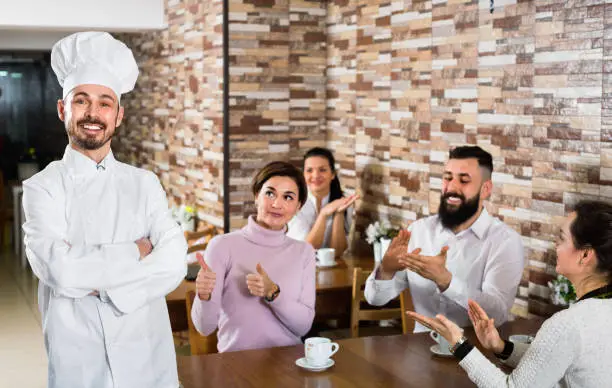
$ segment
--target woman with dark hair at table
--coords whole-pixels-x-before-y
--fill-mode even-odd
[[[570,280],[576,291],[578,301],[567,309],[556,313],[543,324],[531,345],[509,342],[501,339],[493,321],[477,303],[470,301],[468,313],[480,342],[485,349],[493,351],[497,357],[516,368],[509,376],[501,371],[466,340],[459,327],[442,315],[431,318],[408,311],[410,316],[439,333],[452,344],[451,350],[474,383],[480,387],[551,387],[560,382],[562,386],[575,387],[609,387],[612,368],[612,335],[609,328],[612,316],[612,205],[596,201],[580,201],[564,222],[556,247],[557,259],[556,271]]]
[[[338,257],[347,249],[347,238],[352,222],[352,210],[351,205],[360,197],[356,195],[344,196],[335,167],[335,160],[333,154],[328,149],[317,147],[309,150],[304,157],[304,177],[308,186],[308,199],[300,211],[289,223],[288,235],[293,238],[309,242],[315,249],[324,248],[334,248]]]
[[[205,252],[205,260],[196,280],[197,295],[192,308],[191,316],[197,330],[204,335],[209,335],[218,327],[218,352],[293,345],[301,343],[301,339],[310,329],[314,316],[315,294],[315,253],[310,244],[286,237],[287,223],[307,199],[307,188],[300,170],[288,163],[282,162],[272,162],[259,171],[253,179],[252,189],[258,214],[248,218],[248,224],[240,230],[212,238]]]

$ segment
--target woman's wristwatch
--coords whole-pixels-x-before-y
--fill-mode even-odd
[[[468,340],[467,337],[463,336],[461,336],[459,340],[454,344],[449,346],[449,351],[453,354],[455,354],[456,350],[464,343]]]
[[[268,296],[269,295],[264,296],[264,300],[268,302],[272,302],[273,301],[277,298],[280,293],[280,288],[276,283],[275,286],[275,290]]]

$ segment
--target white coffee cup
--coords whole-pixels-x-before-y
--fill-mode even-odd
[[[452,354],[449,348],[449,344],[447,340],[442,336],[438,333],[434,331],[430,331],[429,336],[435,341],[439,344],[439,351],[444,354],[450,355]]]
[[[305,340],[305,358],[309,365],[316,366],[322,366],[326,364],[332,355],[336,353],[339,349],[339,345],[327,338],[321,337],[312,337]]]
[[[321,265],[331,265],[335,263],[335,249],[333,248],[320,248],[322,249],[318,249],[316,255]]]

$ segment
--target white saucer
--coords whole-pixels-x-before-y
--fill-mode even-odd
[[[530,344],[534,341],[534,336],[528,335],[516,334],[518,335],[512,335],[508,338],[511,342],[520,343]]]
[[[338,262],[336,261],[332,262],[334,263],[325,264],[318,262],[316,263],[317,267],[325,268],[332,267],[338,265]]]
[[[304,357],[297,360],[296,360],[295,364],[300,367],[307,370],[315,372],[318,372],[323,371],[329,368],[335,364],[334,360],[330,358],[324,365],[320,366],[311,366],[306,359]]]
[[[430,347],[430,351],[436,355],[442,357],[452,357],[454,356],[450,353],[446,353],[441,351],[440,346],[439,344],[435,344]]]

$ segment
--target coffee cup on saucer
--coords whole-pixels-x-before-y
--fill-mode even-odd
[[[433,340],[437,342],[437,345],[433,345],[430,349],[434,354],[442,356],[452,356],[452,355],[448,341],[444,337],[438,333],[434,331],[430,331],[429,335]]]
[[[327,266],[332,266],[336,264],[335,257],[335,249],[333,248],[321,248],[317,250],[316,255],[319,265],[324,267]]]
[[[339,345],[327,338],[321,337],[312,337],[305,340],[305,358],[308,364],[313,367],[324,367],[333,361],[329,358],[338,351]]]

